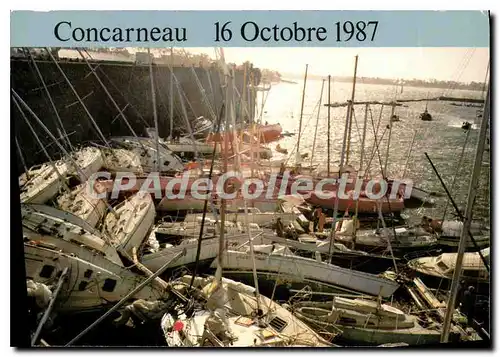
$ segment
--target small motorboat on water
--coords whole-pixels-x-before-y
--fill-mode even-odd
[[[463,122],[461,128],[466,131],[470,130],[472,126],[473,125],[469,122]]]
[[[278,140],[281,137],[282,129],[281,125],[279,123],[275,124],[268,124],[266,123],[265,125],[261,125],[257,127],[257,134],[259,139],[261,143],[265,144],[274,141]]]
[[[276,148],[275,148],[277,152],[287,155],[285,154],[288,154],[288,150],[285,148],[283,148],[279,145],[281,144],[277,144]]]
[[[427,110],[427,107],[424,112],[419,115],[421,116],[419,116],[422,121],[432,121],[433,119],[431,115]]]

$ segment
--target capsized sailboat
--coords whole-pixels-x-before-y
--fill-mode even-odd
[[[144,281],[145,277],[107,259],[99,253],[93,253],[92,259],[87,260],[77,256],[72,252],[67,252],[58,246],[29,241],[24,243],[24,250],[26,270],[26,278],[38,283],[49,285],[55,282],[65,268],[69,268],[69,277],[65,283],[59,297],[56,310],[62,312],[81,312],[85,310],[105,307],[121,300],[135,287]],[[133,297],[149,300],[155,300],[160,296],[164,296],[168,293],[154,285],[148,285]]]
[[[108,213],[104,220],[103,230],[111,239],[112,245],[121,251],[130,254],[132,249],[140,246],[153,224],[156,212],[154,204],[151,196],[140,192],[134,195],[117,205],[112,212]]]
[[[412,227],[400,226],[375,229],[357,229],[354,237],[353,234],[353,220],[347,219],[342,221],[342,226],[339,232],[336,232],[335,237],[337,241],[350,245],[355,244],[356,248],[367,251],[385,251],[389,249],[389,244],[394,251],[405,252],[432,248],[437,245],[437,238],[435,234],[430,233],[419,227]]]
[[[183,171],[184,167],[181,161],[178,157],[165,147],[160,145],[159,148],[159,156],[158,154],[156,146],[153,139],[148,138],[128,137],[112,137],[110,141],[138,155],[143,169],[147,172],[154,172],[158,171],[158,159],[160,160],[159,167],[161,172],[176,172]]]
[[[329,302],[299,302],[292,305],[290,309],[295,315],[318,331],[341,331],[342,339],[375,345],[401,342],[410,345],[418,345],[438,343],[440,339],[441,329],[439,324],[421,319],[416,316],[406,314],[399,309],[376,301],[358,298],[354,299],[335,297]]]
[[[321,337],[312,329],[279,304],[264,296],[255,294],[255,288],[224,278],[220,284],[212,277],[203,278],[195,277],[192,290],[188,288],[192,276],[186,275],[174,283],[174,287],[180,290],[185,295],[190,291],[202,305],[201,309],[180,308],[177,313],[165,314],[162,320],[161,325],[167,344],[171,347],[332,347],[333,345]]]
[[[397,282],[376,276],[376,275],[343,268],[325,262],[299,256],[292,253],[288,247],[277,244],[254,245],[255,255],[255,263],[258,274],[263,280],[268,274],[276,279],[285,279],[300,288],[306,285],[313,285],[319,291],[334,291],[345,290],[377,296],[389,297],[400,287]],[[254,261],[248,250],[248,245],[238,250],[226,250],[223,257],[225,276],[243,277],[252,273]],[[211,267],[216,268],[215,260]]]
[[[417,258],[409,261],[407,266],[421,275],[424,280],[432,285],[440,284],[447,285],[451,282],[455,268],[457,253],[444,253],[438,256]],[[490,276],[478,252],[468,252],[463,254],[462,279],[472,284],[476,283],[489,284]],[[489,263],[490,257],[490,248],[486,248],[480,251]]]
[[[42,204],[53,198],[63,188],[63,183],[70,169],[68,164],[61,160],[54,162],[54,167],[49,163],[34,166],[21,176],[20,180],[20,199],[22,203],[37,203]]]
[[[101,148],[101,152],[103,157],[103,168],[112,173],[123,172],[129,172],[137,174],[141,174],[145,171],[142,166],[140,158],[137,154],[126,149],[120,148]]]
[[[90,187],[91,183],[87,182],[77,186],[70,191],[59,195],[56,200],[58,206],[61,210],[69,212],[83,219],[91,226],[95,227],[101,220],[107,211],[106,198],[100,198],[98,195],[104,192],[104,188],[101,189],[97,181],[93,187]]]
[[[438,244],[453,249],[457,249],[463,228],[463,222],[455,220],[456,221],[448,220],[443,221],[441,220],[437,220],[424,216],[421,221],[421,225],[425,230],[438,234]],[[490,231],[489,227],[478,222],[472,222],[470,230],[478,247],[482,249],[490,246]],[[476,249],[476,245],[469,239],[466,246],[466,250],[471,249]]]

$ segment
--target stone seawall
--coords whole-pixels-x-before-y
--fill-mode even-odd
[[[98,64],[96,72],[124,114],[137,135],[145,135],[145,127],[154,127],[154,119],[149,66],[126,63],[116,63],[96,62],[93,66]],[[88,110],[105,136],[132,135],[113,104],[85,62],[73,61],[62,61],[58,63],[83,101]],[[65,129],[71,141],[75,145],[89,141],[101,141],[87,114],[61,73],[53,62],[36,60],[37,65],[49,90]],[[188,118],[192,120],[200,116],[211,119],[220,112],[223,102],[220,72],[215,68],[174,67],[174,73],[182,90]],[[11,86],[28,104],[55,136],[57,136],[57,118],[32,63],[23,59],[11,59]],[[158,121],[160,136],[165,137],[169,136],[170,100],[170,71],[167,65],[153,65]],[[17,138],[22,149],[27,166],[47,161],[45,156],[15,105],[11,102],[11,120],[14,125]],[[174,81],[174,128],[185,128],[185,120],[178,90]],[[51,155],[58,157],[60,151],[48,136],[28,114],[40,138]],[[238,70],[235,74],[235,86],[242,94],[245,80],[243,70]],[[247,101],[253,118],[254,97],[247,88]],[[212,109],[210,110],[199,87],[201,86]],[[19,160],[19,169],[23,171]],[[253,97],[248,101],[249,96]]]

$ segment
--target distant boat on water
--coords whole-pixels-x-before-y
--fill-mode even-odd
[[[289,80],[283,79],[281,79],[280,82],[283,83],[294,84],[298,84],[297,82]]]

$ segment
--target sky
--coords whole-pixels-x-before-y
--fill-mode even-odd
[[[282,73],[291,73],[299,75],[304,73],[306,64],[310,65],[308,72],[315,75],[352,76],[354,69],[354,57],[358,55],[358,65],[357,76],[362,77],[376,77],[396,79],[430,79],[458,81],[467,83],[473,81],[480,82],[484,81],[489,60],[489,48],[317,48],[255,48],[247,47],[245,48],[224,48],[226,62],[241,64],[247,60],[253,63],[256,67],[276,70]],[[214,48],[191,48],[186,50],[190,52],[205,52],[214,58]]]

